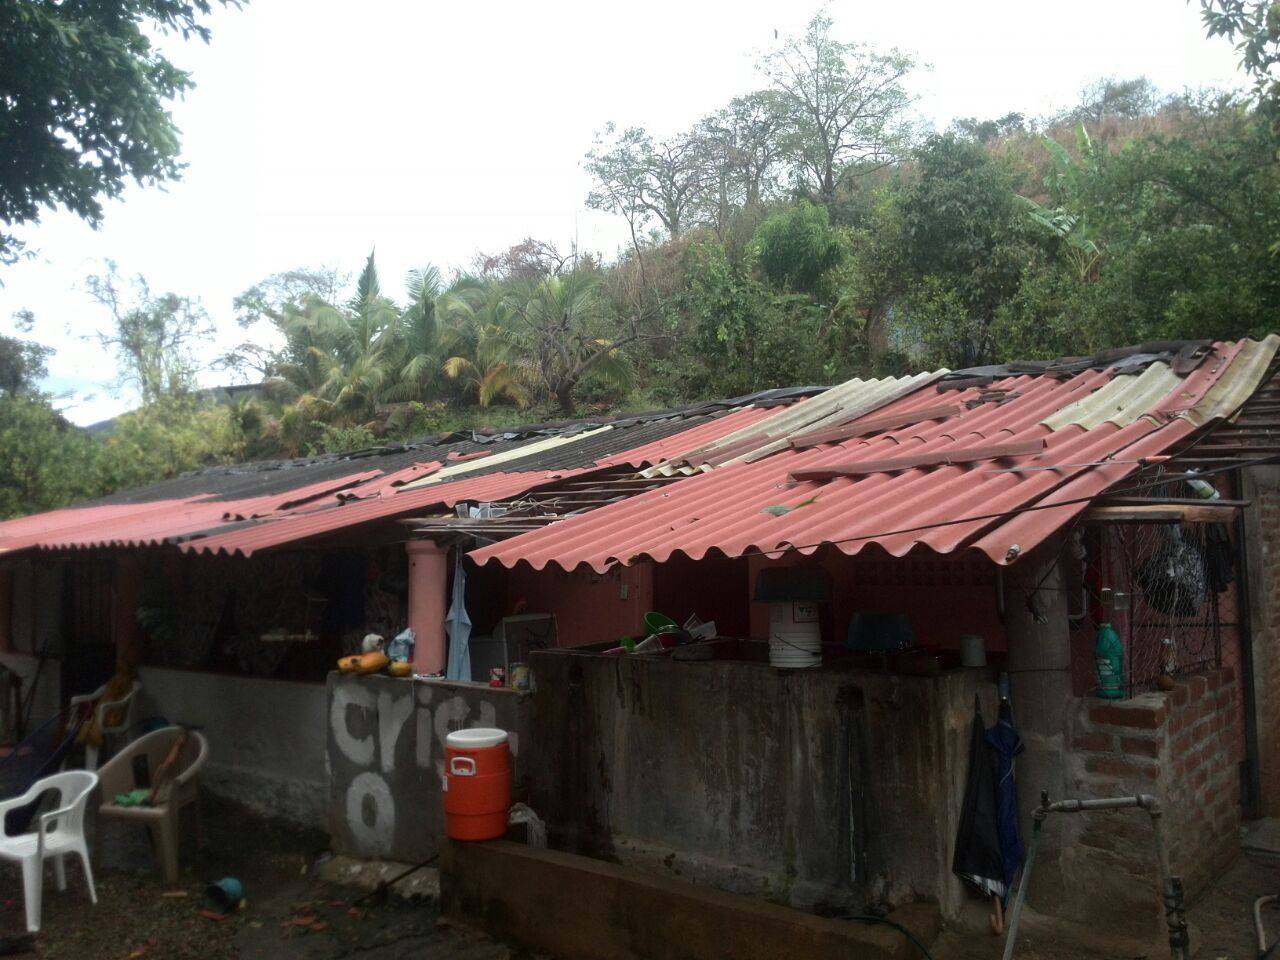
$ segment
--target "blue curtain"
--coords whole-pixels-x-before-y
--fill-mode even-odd
[[[455,548],[455,566],[452,601],[445,625],[449,640],[449,647],[446,674],[447,680],[462,681],[471,681],[469,649],[469,642],[472,624],[465,606],[465,597],[467,576],[462,560],[462,551]]]

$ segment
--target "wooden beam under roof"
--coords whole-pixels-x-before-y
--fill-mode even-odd
[[[1140,505],[1095,506],[1088,509],[1083,516],[1086,523],[1233,523],[1236,515],[1237,506],[1206,502],[1201,504],[1181,504],[1171,503]]]

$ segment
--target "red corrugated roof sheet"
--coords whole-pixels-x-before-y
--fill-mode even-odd
[[[568,571],[584,564],[598,571],[646,558],[661,562],[678,553],[697,559],[712,553],[730,556],[795,551],[808,554],[828,544],[852,555],[873,543],[895,557],[921,547],[941,554],[972,547],[1001,565],[1032,549],[1088,505],[1080,500],[1098,495],[1136,469],[1135,459],[1164,452],[1194,432],[1196,424],[1176,414],[1192,409],[1229,368],[1239,344],[1220,344],[1192,374],[1180,380],[1162,363],[1102,391],[1114,379],[1111,371],[1089,370],[1061,380],[1045,376],[1012,376],[983,387],[943,394],[948,402],[977,404],[952,416],[802,450],[787,450],[753,463],[735,463],[470,553],[475,562],[528,563],[537,570],[553,563]],[[820,481],[791,482],[793,471],[921,454],[1035,440],[1044,441],[1044,452],[997,460],[935,465]],[[939,405],[939,391],[930,385],[873,413],[879,420]],[[1082,401],[1057,430],[1043,422]],[[989,391],[1005,391],[1006,402],[976,402]],[[1056,467],[1047,471],[1007,472],[1009,466]],[[1273,355],[1277,346],[1270,337],[1266,346]]]
[[[266,496],[235,500],[215,499],[209,495],[69,508],[0,523],[0,554],[32,549],[61,550],[144,547],[177,544],[183,551],[250,555],[255,552],[417,512],[451,508],[461,501],[483,502],[505,499],[567,477],[606,467],[627,466],[646,467],[775,414],[779,408],[746,407],[659,440],[607,456],[585,467],[557,470],[520,470],[520,458],[506,462],[506,469],[404,490],[399,485],[429,477],[441,464],[419,463],[389,474],[379,470],[359,470],[357,459],[350,474]]]

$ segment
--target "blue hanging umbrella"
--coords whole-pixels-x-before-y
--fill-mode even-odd
[[[465,606],[465,597],[467,577],[462,561],[461,550],[455,552],[455,570],[451,605],[445,625],[449,640],[449,648],[446,672],[446,678],[455,681],[471,682],[471,673],[469,650],[469,642],[472,624]]]
[[[986,728],[982,717],[979,698],[975,695],[974,716],[971,728],[969,766],[952,864],[953,872],[974,885],[987,896],[1005,897],[1009,889],[1002,870],[1002,854],[997,826],[996,803],[996,774],[995,757],[985,738]]]
[[[1010,889],[1022,863],[1024,853],[1019,836],[1016,781],[1014,771],[1014,759],[1026,749],[1013,723],[1011,706],[1008,700],[1001,700],[997,723],[985,733],[985,741],[996,756],[996,828],[1003,865],[1003,878],[1006,889]]]

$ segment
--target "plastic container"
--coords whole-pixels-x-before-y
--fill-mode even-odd
[[[962,634],[959,639],[960,643],[960,650],[961,666],[970,668],[984,667],[987,663],[984,637],[979,635],[969,634]]]
[[[1123,699],[1125,695],[1124,686],[1123,645],[1118,635],[1110,623],[1104,621],[1099,628],[1094,649],[1098,684],[1096,695],[1103,699]]]
[[[446,736],[445,751],[444,803],[446,835],[453,840],[480,841],[502,838],[506,833],[512,786],[511,762],[507,731],[493,728],[472,728],[452,732]]]
[[[818,666],[822,662],[820,624],[817,604],[805,601],[771,602],[769,640],[771,666],[794,669]]]

